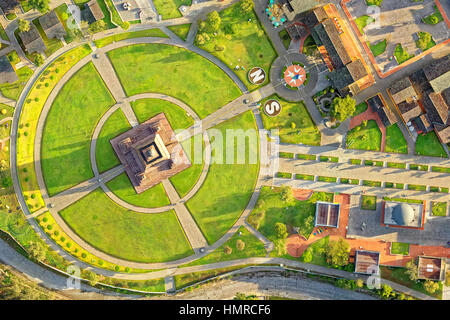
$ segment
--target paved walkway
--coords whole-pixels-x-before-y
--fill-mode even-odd
[[[180,203],[180,198],[177,192],[171,183],[168,179],[162,181],[163,186],[166,192],[171,203],[175,204],[174,209],[178,219],[194,252],[200,252],[197,250],[208,246],[208,244],[200,229],[189,212],[184,203]]]
[[[1,93],[0,91],[0,103],[3,104],[13,107],[15,106],[16,102],[17,101],[4,97]]]

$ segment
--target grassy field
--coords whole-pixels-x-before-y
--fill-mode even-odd
[[[386,137],[385,152],[400,153],[407,154],[408,152],[408,148],[406,140],[403,135],[403,134],[398,126],[398,124],[393,124],[393,125],[386,127]]]
[[[122,33],[107,37],[94,41],[96,47],[101,48],[114,42],[117,42],[122,40],[129,39],[145,37],[157,37],[168,38],[168,37],[164,32],[157,28],[152,29],[142,30],[139,31]]]
[[[320,145],[321,137],[319,131],[312,120],[306,107],[303,102],[291,103],[286,101],[275,95],[274,95],[260,102],[263,107],[266,100],[275,99],[279,101],[282,108],[280,114],[274,117],[270,117],[265,115],[261,107],[261,112],[264,128],[268,130],[275,129],[279,129],[280,141],[283,143],[287,143],[296,144],[301,143],[309,145]],[[295,123],[295,128],[292,127],[292,123]]]
[[[115,102],[92,63],[89,63],[77,72],[64,86],[56,98],[48,114],[42,140],[42,169],[47,188],[50,195],[56,194],[92,177],[93,173],[90,163],[90,147],[91,137],[97,123],[101,117]]]
[[[409,245],[408,243],[394,242],[391,245],[391,254],[408,255],[409,253]]]
[[[68,236],[56,222],[53,217],[49,212],[44,213],[35,218],[45,233],[63,249],[73,256],[89,264],[99,268],[117,272],[144,272],[144,269],[132,269],[128,267],[120,266],[107,261],[104,261],[96,256],[86,251]]]
[[[438,202],[432,201],[432,215],[435,216],[446,216],[447,214],[447,203],[445,202]]]
[[[269,74],[270,66],[277,56],[277,54],[273,47],[257,17],[253,11],[249,13],[242,13],[239,2],[224,10],[219,13],[222,20],[221,28],[216,36],[210,34],[211,39],[203,44],[198,46],[214,55],[220,59],[233,70],[249,89],[252,90],[269,82]],[[248,80],[247,73],[254,66],[258,66],[264,69],[267,75],[264,83],[260,85],[253,85]],[[218,51],[216,47],[223,47],[223,50]],[[234,68],[239,65],[238,71]]]
[[[367,42],[368,46],[375,57],[385,52],[387,45],[387,39],[385,39],[383,40],[378,42],[374,44],[369,44],[371,43]]]
[[[406,273],[406,268],[390,267],[380,266],[381,278],[392,281],[398,283],[414,290],[416,290],[430,296],[440,299],[442,299],[442,290],[443,286],[441,282],[440,287],[435,293],[431,294],[425,290],[423,285],[424,281],[423,280],[415,281],[411,281]]]
[[[60,212],[61,216],[72,229],[81,237],[93,246],[106,253],[127,260],[141,262],[161,262],[179,259],[194,254],[188,242],[173,210],[156,214],[143,214],[127,210],[115,204],[101,190],[98,189]]]
[[[153,2],[156,9],[158,13],[162,16],[163,20],[167,19],[171,19],[175,18],[182,17],[182,15],[178,9],[181,5],[191,6],[192,0],[154,0]]]
[[[376,203],[377,197],[375,196],[363,195],[362,198],[361,208],[365,210],[376,210]]]
[[[347,135],[347,148],[351,149],[366,150],[380,151],[381,143],[381,132],[375,120],[369,120],[366,127],[362,124],[350,130]]]
[[[114,66],[127,95],[131,96],[139,93],[150,92],[158,92],[178,98],[186,103],[202,118],[215,111],[224,105],[241,95],[240,91],[230,78],[219,68],[207,60],[196,54],[177,47],[159,44],[144,44],[125,47],[107,52]]]
[[[168,101],[159,99],[141,99],[130,103],[134,111],[139,122],[141,123],[155,116],[160,113],[164,113],[168,120],[173,130],[185,129],[193,125],[194,121],[183,109],[176,105]]]
[[[312,195],[310,199],[304,201],[300,201],[295,199],[288,201],[283,201],[281,198],[281,188],[274,188],[272,191],[270,187],[263,187],[255,209],[252,211],[251,216],[256,215],[261,212],[265,212],[260,222],[258,229],[262,234],[272,241],[276,240],[275,224],[279,222],[300,228],[300,234],[308,239],[314,227],[314,219],[316,205],[316,201],[320,200],[333,202],[333,193],[328,194],[321,192],[317,192]],[[253,220],[249,217],[249,221]]]
[[[144,193],[137,194],[132,185],[126,173],[123,173],[107,183],[108,188],[117,196],[126,202],[136,206],[150,208],[165,206],[170,204],[170,200],[169,200],[161,183],[143,192]]]
[[[415,153],[418,155],[430,156],[447,158],[447,155],[436,134],[433,130],[432,132],[424,135],[419,135],[417,138],[415,148]]]
[[[355,19],[355,22],[358,28],[361,35],[364,35],[364,28],[371,23],[375,22],[375,19],[367,15],[363,15]]]
[[[410,54],[403,48],[401,44],[397,44],[397,45],[395,48],[394,55],[396,59],[396,60],[399,65],[414,57],[414,54]]]
[[[184,266],[189,266],[207,264],[214,263],[222,261],[226,261],[251,257],[263,257],[266,255],[266,251],[264,247],[264,244],[253,235],[244,227],[240,227],[238,231],[223,245],[204,257],[188,264]],[[238,250],[236,244],[237,240],[242,240],[245,244],[244,250],[240,251]],[[225,246],[229,246],[232,250],[231,254],[225,254],[224,249]],[[239,236],[239,232],[243,233]]]
[[[35,136],[37,124],[41,111],[48,96],[63,75],[81,59],[90,53],[92,49],[87,45],[83,45],[69,51],[58,59],[45,69],[31,89],[23,106],[20,116],[19,128],[21,124],[24,129],[19,129],[17,144],[17,158],[18,174],[23,194],[31,199],[31,194],[35,194],[35,199],[26,202],[32,212],[38,209],[44,205],[40,192],[35,173],[34,160],[34,150]],[[26,132],[30,133],[27,135],[23,134]],[[48,82],[48,86],[44,85]],[[55,72],[58,68],[58,73]]]
[[[323,238],[314,242],[308,246],[308,249],[310,249],[312,253],[312,259],[309,263],[317,265],[324,266],[328,267],[330,265],[327,264],[325,252],[329,242],[329,236],[327,236]]]
[[[96,159],[97,167],[100,173],[112,168],[120,164],[120,162],[115,153],[111,145],[110,140],[115,137],[128,130],[132,128],[131,127],[121,109],[118,109],[109,117],[103,126],[97,139],[96,148]]]
[[[213,162],[210,166],[206,179],[199,191],[186,204],[191,213],[208,241],[211,244],[220,238],[235,222],[241,214],[249,201],[255,185],[259,168],[259,156],[257,164],[249,164],[249,155],[258,155],[258,144],[246,142],[245,154],[246,160],[244,164],[226,164],[226,157],[228,152],[233,152],[236,160],[236,145],[231,149],[226,147],[226,151],[222,155],[224,164],[216,163],[220,161],[220,150],[213,149]],[[228,129],[241,129],[245,130],[252,129],[256,130],[256,123],[252,113],[250,111],[223,123],[213,128],[223,133]],[[239,177],[239,181],[236,181],[236,177]]]
[[[175,33],[175,34],[183,40],[186,40],[191,24],[189,23],[187,24],[168,26],[168,29]]]
[[[180,197],[184,197],[192,188],[197,182],[202,172],[204,164],[203,154],[204,150],[204,143],[200,142],[201,136],[197,135],[188,140],[181,142],[183,148],[191,162],[191,167],[188,168],[177,174],[169,179],[176,190]],[[196,143],[203,146],[196,152]]]
[[[26,83],[33,73],[33,70],[26,66],[16,70],[16,73],[19,79],[19,80],[11,84],[7,83],[0,84],[0,90],[1,94],[5,97],[13,100],[17,100],[19,97]]]

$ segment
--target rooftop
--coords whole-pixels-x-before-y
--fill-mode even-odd
[[[137,193],[141,193],[164,180],[169,178],[174,175],[191,166],[189,159],[180,144],[177,140],[171,127],[164,114],[165,113],[161,113],[111,140],[113,148],[124,167]]]
[[[39,18],[39,22],[48,38],[58,38],[58,39],[63,37],[67,34],[55,11],[54,10],[45,14]]]
[[[100,20],[104,18],[104,14],[97,2],[97,0],[92,0],[85,4],[85,7],[90,10],[91,13],[95,20]]]
[[[47,48],[36,27],[33,23],[30,23],[30,30],[26,32],[20,32],[19,35],[25,48],[30,54],[36,52],[44,52]]]
[[[357,250],[355,254],[355,273],[370,274],[379,274],[380,252],[372,251],[361,250]]]
[[[339,213],[340,205],[337,203],[333,203],[317,201],[316,205],[315,222],[315,226],[338,227],[339,221]]]
[[[384,214],[383,223],[386,225],[395,226],[410,227],[419,228],[423,226],[422,220],[422,216],[424,207],[423,204],[411,203],[400,202],[394,201],[384,201]]]
[[[418,256],[418,279],[425,279],[439,281],[443,281],[445,278],[445,266],[446,264],[444,260],[445,258],[436,257]]]
[[[1,0],[0,3],[0,7],[3,11],[6,14],[13,13],[15,9],[19,4],[18,0]]]
[[[0,56],[0,83],[13,83],[19,80],[17,75],[7,56]]]

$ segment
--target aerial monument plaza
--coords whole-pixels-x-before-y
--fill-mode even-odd
[[[0,229],[9,242],[0,242],[0,260],[18,270],[13,274],[0,262],[0,299],[34,298],[60,285],[49,270],[66,278],[73,267],[79,267],[84,290],[103,296],[129,298],[131,293],[164,300],[168,294],[180,299],[240,299],[260,298],[322,299],[449,300],[450,217],[450,57],[449,53],[450,7],[442,0],[405,1],[389,0],[347,0],[330,2],[313,0],[203,1],[182,5],[176,0],[152,0],[154,7],[143,6],[140,1],[76,0],[74,6],[54,0],[49,1],[48,10],[17,0],[0,1],[0,136]],[[18,274],[41,268],[39,289],[27,284],[18,292]],[[67,24],[78,10],[88,30],[71,31]],[[372,274],[390,284],[373,289],[365,279]],[[58,298],[79,299],[71,290],[53,290]],[[327,278],[324,282],[299,275],[305,271]],[[377,9],[384,18],[375,25]],[[29,290],[43,290],[32,295]]]
[[[190,162],[185,152],[178,141],[164,113],[161,113],[111,140],[112,145],[116,154],[125,168],[126,172],[132,183],[137,193],[141,193],[159,183],[163,180],[171,177],[185,169],[191,166]]]

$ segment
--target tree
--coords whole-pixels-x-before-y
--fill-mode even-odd
[[[406,267],[406,271],[405,272],[408,276],[411,281],[416,281],[418,278],[418,268],[416,264],[413,260],[408,261],[405,266]]]
[[[236,246],[237,250],[241,251],[244,250],[245,246],[245,242],[240,239],[239,238],[236,242]]]
[[[364,281],[361,279],[357,279],[356,281],[356,285],[358,288],[362,288],[364,285]]]
[[[37,261],[43,261],[46,257],[45,249],[44,248],[40,243],[36,242],[30,242],[30,244],[28,248],[28,251],[31,257],[32,258]]]
[[[280,222],[277,222],[275,225],[275,229],[276,235],[278,239],[286,239],[288,235],[287,230],[287,229],[286,225]]]
[[[252,0],[242,0],[240,3],[240,8],[241,12],[245,13],[249,13],[253,10],[254,6],[254,4]]]
[[[20,32],[28,32],[30,29],[30,22],[28,20],[20,19],[18,21],[18,28]]]
[[[228,246],[225,246],[224,248],[224,252],[226,255],[230,255],[232,252],[232,248]]]
[[[339,121],[344,121],[356,111],[356,100],[355,100],[349,96],[347,96],[344,98],[337,97],[333,100],[332,105],[330,111],[331,116]]]
[[[309,247],[303,253],[301,257],[301,260],[306,263],[308,263],[312,261],[313,256],[312,251],[313,253],[313,249]]]
[[[282,188],[281,195],[281,200],[288,202],[294,200],[293,192],[291,188],[287,186],[285,186]]]
[[[196,44],[201,45],[205,44],[205,39],[202,34],[198,34],[196,38]]]
[[[213,11],[208,14],[206,19],[205,22],[205,31],[211,33],[217,32],[219,30],[221,23],[221,19],[218,12],[217,11]]]
[[[382,288],[381,295],[384,299],[388,299],[392,296],[394,295],[392,287],[388,285],[384,284]]]
[[[439,288],[439,283],[434,281],[428,280],[426,280],[424,284],[424,288],[427,292],[431,293],[435,293]]]
[[[49,9],[49,4],[50,0],[28,0],[28,5],[32,8],[37,10],[42,13],[44,13],[48,11]]]
[[[339,266],[343,266],[348,264],[349,255],[350,251],[350,247],[348,243],[343,239],[341,238],[337,241],[330,241],[327,247],[326,248],[326,252],[327,262],[332,265]]]
[[[93,34],[104,30],[106,29],[106,25],[104,21],[102,20],[98,20],[90,25],[88,29],[89,33]]]
[[[36,54],[34,58],[34,63],[38,66],[42,66],[40,65],[44,64],[45,60],[43,56],[41,55],[43,54]]]
[[[2,180],[2,185],[5,189],[6,188],[12,185],[12,181],[11,177],[7,176],[6,178],[5,176]]]
[[[430,42],[432,41],[432,37],[430,33],[424,32],[419,32],[419,38],[416,43],[419,48],[423,51],[427,50],[428,47]]]

